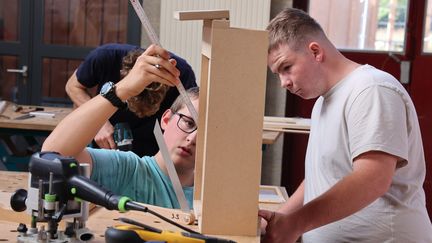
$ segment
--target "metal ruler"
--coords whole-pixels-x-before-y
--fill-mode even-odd
[[[142,6],[138,0],[130,0],[131,3],[142,24],[142,25],[147,33],[148,36],[152,43],[157,45],[162,46],[158,37],[158,36],[151,25],[149,19]],[[191,114],[192,117],[195,123],[198,124],[198,115],[189,97],[186,92],[185,88],[181,82],[179,82],[176,86],[183,100],[183,101]]]
[[[163,138],[162,132],[159,123],[157,119],[155,123],[154,131],[153,131],[161,153],[165,163],[168,173],[170,179],[173,185],[174,189],[176,195],[180,205],[180,209],[184,212],[190,212],[190,208],[185,196],[184,192],[177,173],[172,160],[166,144]]]

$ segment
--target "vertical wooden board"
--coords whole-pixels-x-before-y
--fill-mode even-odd
[[[211,58],[211,40],[212,22],[214,21],[208,20],[204,20],[203,23],[202,43],[201,53],[208,58]]]
[[[203,163],[204,159],[206,145],[205,144],[206,139],[205,138],[207,126],[206,127],[207,120],[208,92],[209,73],[211,53],[211,41],[212,29],[213,21],[205,19],[203,22],[202,45],[202,52],[201,56],[202,60],[201,67],[200,94],[199,104],[200,102],[199,122],[198,127],[201,127],[198,131],[195,166],[194,189],[194,209],[196,216],[200,219],[201,212],[202,196],[202,173],[204,169]],[[224,22],[218,25],[222,28],[229,28],[229,21],[223,21]]]
[[[204,137],[206,133],[206,127],[205,125],[206,121],[207,105],[206,107],[208,80],[208,75],[209,59],[204,55],[202,55],[201,72],[200,89],[199,102],[198,123],[198,127],[196,147],[195,167],[194,184],[194,200],[201,200],[201,195],[202,187],[201,189],[202,182],[203,160],[205,145],[205,141]]]
[[[263,31],[256,31],[240,29],[213,28],[208,88],[208,106],[207,111],[206,148],[204,159],[201,232],[207,234],[246,235],[256,235],[257,229],[258,196],[260,179],[262,130],[265,98],[265,89],[267,54],[267,33]]]

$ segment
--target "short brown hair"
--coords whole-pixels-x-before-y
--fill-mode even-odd
[[[138,96],[132,97],[127,100],[128,109],[135,113],[140,118],[153,115],[159,110],[161,104],[165,97],[168,90],[169,90],[169,86],[159,83],[153,82],[142,91]],[[131,51],[123,58],[122,63],[122,69],[120,70],[120,74],[122,78],[126,76],[135,64],[136,60],[144,51],[143,49],[136,49]]]
[[[282,44],[288,44],[291,49],[295,50],[299,49],[300,45],[306,42],[309,35],[314,34],[324,34],[324,32],[319,24],[311,17],[305,12],[299,9],[291,8],[287,8],[280,12],[275,18],[274,17],[266,28],[269,32],[269,45],[268,49],[269,53],[273,50],[277,48]]]

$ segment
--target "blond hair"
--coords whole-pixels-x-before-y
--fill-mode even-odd
[[[274,17],[266,28],[269,32],[269,44],[268,51],[269,53],[273,50],[278,48],[281,44],[288,44],[288,46],[294,50],[298,50],[300,48],[301,44],[305,44],[309,38],[309,36],[316,34],[325,36],[324,32],[319,24],[311,17],[305,12],[299,9],[291,8],[287,8],[280,12],[275,18]]]

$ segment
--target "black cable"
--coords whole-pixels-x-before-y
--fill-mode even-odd
[[[120,217],[118,220],[125,223],[137,226],[149,231],[158,233],[162,233],[162,230],[152,227],[148,225],[146,225],[137,221],[127,218]]]
[[[152,214],[157,217],[169,223],[190,233],[201,235],[203,235],[201,233],[197,232],[186,227],[182,225],[181,225],[174,221],[169,219],[162,215],[152,210],[151,210],[147,207],[143,206],[131,201],[130,201],[126,203],[126,209],[130,210],[131,209],[148,213]]]

